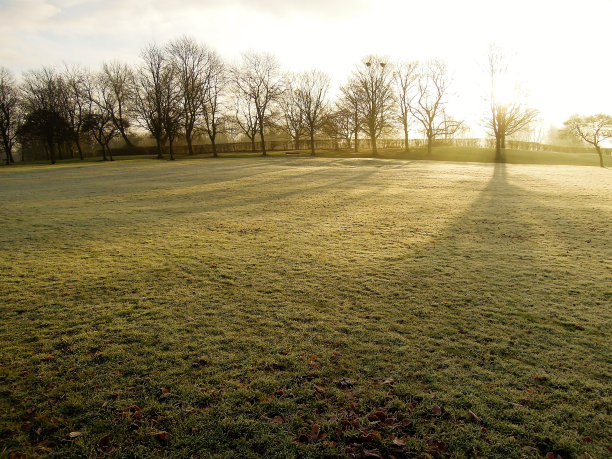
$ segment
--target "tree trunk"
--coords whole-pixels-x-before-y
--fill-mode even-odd
[[[255,135],[250,139],[251,141],[252,152],[255,152],[256,151],[255,142]]]
[[[175,158],[174,157],[173,143],[174,139],[172,138],[170,138],[169,141],[169,150],[170,160],[172,160],[172,162]]]
[[[124,141],[125,141],[126,145],[129,149],[133,148],[133,145],[127,136],[124,129],[120,128],[119,129],[120,133]]]
[[[215,137],[211,137],[209,136],[211,141],[213,157],[218,157],[217,149],[215,139]]]
[[[496,136],[495,145],[495,162],[502,162],[502,161],[501,140],[499,136]]]
[[[2,143],[4,143],[4,147],[6,156],[6,165],[9,165],[10,163],[14,163],[11,146],[10,146],[8,141],[6,140]]]
[[[156,138],[157,154],[157,159],[162,159],[163,157],[163,156],[160,139],[158,138]]]
[[[377,140],[375,135],[371,134],[372,153],[373,155],[377,155],[377,145],[376,140]]]
[[[58,142],[57,144],[58,152],[58,159],[60,160],[64,159],[62,157],[62,150],[61,143]]]
[[[310,133],[311,149],[311,156],[315,156],[315,147],[314,136],[314,132],[312,129]]]
[[[409,141],[408,132],[407,123],[404,123],[404,151],[407,153],[409,153]]]
[[[265,143],[264,132],[262,127],[260,130],[260,136],[262,144],[262,156],[267,156],[266,148]]]
[[[79,159],[82,160],[84,159],[83,154],[82,147],[79,140],[78,135],[75,139],[75,144],[76,144],[79,155]]]
[[[604,168],[605,167],[604,165],[603,158],[600,146],[598,145],[595,146],[597,152],[599,156],[599,159],[600,167]]]
[[[193,149],[192,143],[191,132],[186,130],[186,140],[188,147],[188,155],[190,156],[194,154]]]
[[[51,164],[55,164],[56,163],[54,146],[54,142],[52,140],[48,142],[48,148],[49,158],[51,162]]]
[[[110,161],[114,161],[112,154],[112,152],[110,148],[108,142],[106,145],[106,148],[108,152]]]
[[[358,132],[356,129],[354,135],[355,136],[354,147],[354,151],[357,152],[358,152]]]
[[[430,136],[428,136],[427,141],[427,155],[430,156],[431,156],[432,152],[432,148],[433,140]]]

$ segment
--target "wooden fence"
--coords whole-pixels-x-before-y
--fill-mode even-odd
[[[594,153],[594,148],[587,146],[562,146],[512,140],[507,140],[506,148],[512,150],[543,151],[570,153]],[[464,139],[440,139],[435,141],[434,146],[450,146],[472,148],[495,148],[495,139],[471,138]],[[262,142],[236,142],[234,143],[220,143],[216,145],[217,153],[221,154],[234,153],[262,152]],[[284,140],[266,141],[266,150],[270,151],[311,150],[311,144],[310,140],[300,140],[297,145],[294,141]],[[48,154],[41,145],[29,145],[20,152],[13,153],[15,161],[23,160],[27,161],[48,159]],[[315,150],[345,150],[354,149],[354,138],[350,143],[346,140],[320,139],[315,141]],[[132,148],[121,147],[112,149],[115,156],[135,155],[157,155],[156,146],[136,146]],[[377,139],[377,149],[399,149],[404,148],[404,139]],[[64,145],[61,151],[57,151],[57,159],[77,158],[76,149],[71,145]],[[193,146],[194,154],[212,154],[212,144],[199,144]],[[369,139],[358,139],[358,150],[365,152],[371,150],[371,143]],[[421,148],[427,145],[426,139],[409,139],[409,148]],[[184,145],[174,145],[175,154],[183,155],[188,153],[188,147]],[[86,149],[84,156],[101,156],[100,149]],[[602,148],[602,154],[612,156],[612,148]],[[168,147],[164,146],[163,153],[168,154]],[[0,153],[0,162],[4,156]]]

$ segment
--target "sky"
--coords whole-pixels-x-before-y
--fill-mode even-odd
[[[560,126],[571,114],[612,113],[612,0],[516,0],[512,1],[482,0],[219,0],[0,0],[0,64],[16,73],[45,66],[79,63],[96,70],[103,61],[116,60],[137,63],[140,49],[153,40],[159,44],[186,34],[215,49],[229,62],[236,62],[244,51],[263,51],[275,54],[286,70],[297,71],[317,68],[330,74],[334,88],[344,83],[357,63],[366,55],[373,53],[385,56],[391,61],[439,58],[447,62],[453,81],[448,111],[455,117],[476,126],[485,114],[484,98],[487,86],[484,67],[489,46],[493,43],[503,49],[530,105],[539,110],[544,124]]]

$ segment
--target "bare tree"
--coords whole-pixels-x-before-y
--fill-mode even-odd
[[[78,151],[80,160],[83,160],[83,151],[81,141],[82,128],[85,115],[89,104],[86,84],[90,77],[89,73],[84,69],[77,66],[69,67],[65,66],[63,77],[65,88],[65,110],[67,115],[67,119],[71,126],[73,133],[73,139]]]
[[[237,92],[235,95],[235,120],[240,129],[249,140],[251,143],[251,149],[254,153],[256,149],[255,144],[255,139],[258,132],[258,118],[254,103],[250,97],[247,97],[243,92]]]
[[[337,151],[340,147],[340,141],[344,139],[347,143],[349,148],[351,147],[351,137],[353,132],[350,127],[347,129],[346,117],[339,110],[327,110],[323,117],[320,128],[322,133],[334,141],[334,147]]]
[[[497,47],[491,47],[489,51],[487,66],[491,84],[489,101],[490,111],[484,125],[492,132],[495,138],[496,161],[503,161],[503,154],[506,138],[529,127],[537,118],[538,111],[527,107],[519,101],[521,97],[518,90],[513,90],[514,94],[503,94],[508,92],[510,81],[507,81],[507,72],[508,68],[503,55]]]
[[[273,103],[277,101],[283,91],[280,73],[280,66],[276,58],[269,54],[245,53],[242,57],[242,63],[232,71],[232,78],[235,89],[242,99],[250,100],[255,111],[260,138],[262,145],[262,155],[266,156],[265,136],[264,132],[269,120]]]
[[[181,106],[183,113],[183,127],[189,155],[193,155],[193,136],[202,116],[206,87],[209,62],[209,51],[202,45],[191,38],[183,37],[169,43],[167,47],[170,57],[172,66],[175,68],[177,81],[181,92]]]
[[[83,119],[81,128],[83,132],[88,134],[100,145],[103,159],[113,161],[112,151],[110,147],[111,141],[121,134],[113,121],[113,117],[108,101],[113,98],[113,89],[109,86],[104,71],[98,74],[89,76],[83,79],[82,84],[84,91],[87,105],[84,111]]]
[[[211,142],[213,155],[214,157],[218,156],[216,144],[216,139],[222,125],[222,111],[223,107],[222,100],[226,91],[228,82],[226,66],[220,56],[215,51],[209,51],[208,54],[203,103],[203,110],[204,128]]]
[[[409,153],[409,130],[411,122],[411,118],[410,105],[415,94],[414,88],[418,76],[417,72],[418,64],[417,60],[411,62],[404,62],[397,64],[394,73],[396,95],[399,108],[399,120],[402,126],[404,134],[404,150]]]
[[[364,130],[371,140],[373,154],[377,154],[377,138],[392,126],[392,114],[394,102],[394,97],[392,83],[393,73],[391,67],[387,60],[379,56],[372,55],[364,58],[351,77],[352,85],[356,89],[358,100],[358,107]]]
[[[7,165],[14,162],[13,153],[13,149],[21,119],[20,102],[18,89],[14,78],[10,72],[5,67],[0,67],[0,135],[2,142],[0,147],[4,152]]]
[[[61,160],[61,144],[68,140],[72,140],[72,129],[66,118],[65,107],[65,90],[64,83],[60,75],[53,68],[42,68],[41,70],[26,72],[23,77],[23,81],[21,93],[24,111],[24,121],[17,134],[23,139],[32,139],[42,142],[47,151],[48,157],[53,165],[56,161],[56,147]]]
[[[280,129],[288,134],[294,143],[294,148],[299,150],[299,140],[306,133],[305,126],[304,113],[301,105],[298,100],[297,77],[294,73],[286,76],[285,90],[278,101],[280,111],[279,115],[280,121],[278,124]]]
[[[168,142],[170,159],[174,161],[174,143],[184,123],[184,112],[181,107],[182,91],[176,79],[176,72],[174,67],[167,63],[162,67],[160,85],[161,83],[162,123],[165,136],[164,139]]]
[[[612,116],[603,114],[598,114],[590,116],[582,116],[574,115],[564,123],[566,131],[576,138],[589,144],[593,145],[599,157],[600,166],[605,168],[601,148],[601,143],[612,138]]]
[[[341,96],[337,103],[337,113],[343,117],[343,126],[346,128],[347,133],[347,138],[349,141],[349,149],[350,147],[350,138],[354,137],[354,151],[358,152],[359,145],[358,140],[359,133],[362,128],[362,119],[360,111],[360,97],[359,90],[355,82],[350,79],[348,83],[340,88]]]
[[[297,86],[294,91],[296,100],[299,110],[302,114],[305,128],[310,138],[311,150],[311,156],[315,155],[314,135],[320,130],[327,110],[327,93],[329,89],[330,81],[330,77],[326,74],[317,70],[313,70],[298,75],[297,80]]]
[[[450,80],[447,74],[446,64],[439,60],[432,60],[421,66],[416,85],[416,94],[409,101],[409,111],[421,125],[427,139],[427,153],[431,154],[433,142],[441,136],[453,135],[461,127],[462,123],[447,116],[445,110],[446,100]]]
[[[107,161],[107,151],[109,156],[110,161],[113,161],[112,151],[110,148],[110,142],[118,135],[118,131],[109,116],[105,112],[93,111],[85,114],[83,118],[83,123],[82,128],[83,132],[91,134],[94,140],[100,145],[104,161]]]
[[[141,55],[143,62],[141,69],[137,73],[135,79],[134,107],[138,115],[138,119],[141,126],[149,131],[155,140],[156,144],[158,158],[163,158],[162,146],[165,142],[165,115],[164,111],[166,104],[164,100],[164,74],[167,61],[163,50],[155,44],[149,44],[142,50]]]
[[[131,124],[133,113],[131,105],[135,95],[134,76],[132,69],[128,65],[115,61],[108,63],[104,63],[102,69],[101,83],[107,87],[105,100],[106,110],[110,116],[112,122],[126,144],[130,149],[133,145],[128,135],[128,130]]]

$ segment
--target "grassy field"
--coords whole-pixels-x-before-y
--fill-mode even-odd
[[[612,174],[597,167],[472,164],[355,158],[270,158],[211,159],[169,162],[144,160],[3,168],[0,172],[0,456],[49,454],[59,456],[276,457],[541,457],[550,453],[564,457],[604,457],[612,455]]]
[[[496,162],[495,149],[468,147],[442,146],[433,148],[432,154],[428,154],[426,147],[412,148],[409,152],[396,148],[382,149],[376,157],[378,159],[394,159],[440,161],[491,163]],[[599,166],[599,159],[597,153],[571,153],[519,150],[507,150],[503,153],[506,164],[576,165],[585,166]],[[315,156],[331,158],[373,158],[371,150],[362,149],[357,152],[351,149],[342,149],[340,150],[318,150]],[[219,153],[220,157],[242,158],[260,156],[262,153],[240,152],[234,153]],[[84,163],[101,161],[101,157],[90,157],[82,161],[76,158],[59,160],[58,164]],[[155,156],[131,156],[115,155],[114,159],[119,161],[130,160],[155,159]],[[211,157],[211,154],[190,156],[176,155],[178,159],[198,159]],[[18,162],[11,166],[29,166],[37,164],[49,164],[48,160],[23,163]],[[612,167],[612,156],[604,155],[603,159],[605,167]],[[285,151],[268,151],[269,156],[286,157]],[[299,150],[300,156],[309,156],[310,152],[306,150]]]

